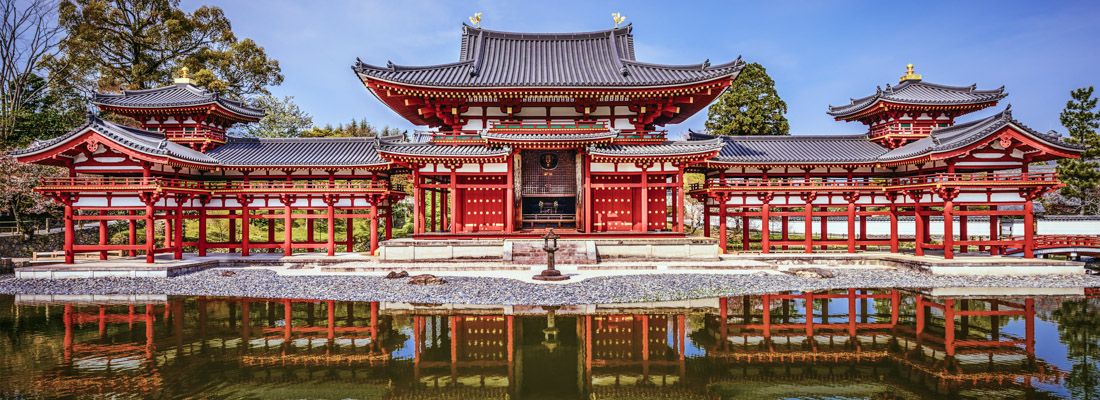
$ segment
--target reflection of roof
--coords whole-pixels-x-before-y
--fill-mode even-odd
[[[865,135],[805,135],[783,136],[719,136],[690,132],[690,136],[695,139],[721,138],[725,144],[719,154],[711,161],[722,163],[809,163],[814,164],[837,163],[869,163],[905,160],[957,150],[981,141],[1007,127],[1025,135],[1031,136],[1037,141],[1071,153],[1080,153],[1084,147],[1066,142],[1054,134],[1042,134],[1013,119],[1010,107],[1001,112],[986,118],[942,128],[933,129],[930,135],[895,149],[889,150],[872,141]]]
[[[949,86],[925,82],[918,80],[906,80],[895,86],[887,85],[886,89],[878,89],[875,94],[861,98],[851,100],[850,104],[839,106],[829,106],[827,113],[839,118],[855,114],[868,108],[881,101],[903,104],[924,105],[966,105],[986,103],[997,101],[1007,96],[1003,86],[999,88],[990,90],[977,90],[975,86]]]
[[[699,82],[735,76],[745,64],[738,59],[728,63],[713,66],[708,62],[692,65],[667,65],[644,63],[636,60],[631,26],[585,33],[516,33],[495,31],[464,25],[459,60],[453,63],[428,66],[401,66],[391,63],[383,67],[357,62],[353,69],[364,79],[371,78],[389,82],[428,86],[451,87],[619,87],[664,86]]]
[[[120,94],[111,94],[95,93],[93,103],[110,107],[129,108],[155,108],[196,106],[216,104],[234,113],[249,119],[257,119],[263,117],[265,111],[247,106],[240,102],[223,98],[217,94],[189,84],[182,83],[169,86],[151,89],[135,90],[127,90]]]

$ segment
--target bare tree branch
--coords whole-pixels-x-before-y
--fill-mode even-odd
[[[18,117],[30,100],[42,95],[45,85],[30,90],[28,83],[33,75],[41,70],[40,63],[43,59],[57,54],[59,41],[64,37],[64,30],[57,22],[57,4],[50,0],[0,0],[0,118],[0,140],[5,140],[11,137]]]

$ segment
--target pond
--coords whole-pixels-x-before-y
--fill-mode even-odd
[[[304,299],[283,299],[141,296],[0,296],[0,398],[207,398],[512,399],[750,399],[1085,398],[1100,395],[1100,300],[1084,296],[967,295],[945,290],[850,289],[812,292],[788,292],[661,303],[595,304],[554,307],[320,301]]]

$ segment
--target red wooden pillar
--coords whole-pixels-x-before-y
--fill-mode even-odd
[[[128,245],[132,246],[136,245],[136,221],[134,217],[136,217],[136,213],[134,210],[130,210],[127,214],[131,217],[128,220]],[[131,248],[129,251],[129,257],[136,257],[137,253],[135,249]]]
[[[423,232],[422,227],[422,222],[423,224],[421,213],[423,209],[421,202],[423,198],[423,189],[421,189],[420,166],[414,164],[412,165],[413,173],[413,220],[414,224],[413,229],[413,234],[419,234]]]
[[[437,214],[438,198],[437,191],[433,188],[430,192],[430,204],[428,207],[430,211],[429,222],[430,230],[433,232],[439,232],[439,227],[437,224]]]
[[[859,234],[858,239],[862,242],[866,241],[867,237],[867,215],[858,215],[859,223]],[[865,244],[860,244],[860,250],[867,251],[867,245]],[[860,212],[867,212],[867,207],[861,207],[857,210]]]
[[[747,214],[748,210],[742,206],[740,213],[742,214],[742,250],[747,252],[750,248],[750,239],[751,235],[750,228],[750,219]]]
[[[995,241],[999,240],[999,233],[1000,229],[999,216],[995,214],[998,210],[998,206],[990,206],[989,225],[989,241]],[[997,245],[992,245],[988,248],[990,255],[999,255],[1001,247]]]
[[[391,240],[393,233],[393,216],[392,199],[389,205],[385,208],[385,240]],[[446,204],[445,200],[443,204]],[[444,212],[443,215],[447,215]]]
[[[673,190],[673,196],[675,200],[676,217],[675,231],[678,233],[685,233],[685,214],[684,171],[683,167],[679,166],[675,181],[677,184]]]
[[[176,200],[175,221],[173,225],[174,232],[173,247],[173,251],[174,259],[179,260],[183,260],[183,203],[186,198],[178,196],[174,199]]]
[[[379,209],[377,203],[377,196],[372,196],[371,202],[370,235],[370,255],[377,255],[377,251],[379,246],[378,225],[378,215]]]
[[[959,215],[959,241],[965,242],[969,240],[968,229],[968,219],[967,215]],[[967,253],[969,249],[967,244],[963,243],[960,247],[959,251],[962,253]],[[967,211],[967,206],[959,206],[959,211],[963,212]]]
[[[449,188],[451,195],[449,207],[451,212],[450,218],[452,226],[451,227],[451,233],[457,233],[464,230],[462,219],[458,213],[459,207],[458,203],[459,199],[457,183],[457,165],[452,165],[449,167],[450,171],[450,177]]]
[[[327,256],[335,256],[335,219],[334,215],[335,213],[334,206],[336,199],[331,195],[327,195],[323,198],[326,205],[326,225],[327,233],[326,242]]]
[[[710,211],[711,207],[709,203],[709,199],[704,197],[702,201],[701,201],[703,209],[703,237],[711,237],[711,216]]]
[[[719,209],[719,229],[718,238],[720,253],[725,254],[727,253],[728,242],[727,237],[727,212],[726,195],[718,195]]]
[[[898,208],[895,204],[891,204],[889,208],[889,226],[890,248],[890,253],[898,253],[899,251],[898,213]]]
[[[269,217],[273,217],[276,211],[270,208],[267,212],[269,218],[266,219],[267,223],[267,243],[271,244],[275,243],[275,220]],[[274,252],[274,248],[268,248],[267,251],[270,252]]]
[[[924,241],[926,228],[924,219],[922,215],[921,207],[918,203],[914,208],[914,217],[915,231],[914,236],[915,256],[924,256]]]
[[[813,199],[810,199],[803,208],[804,216],[804,253],[813,253],[813,207],[810,205]]]
[[[293,253],[293,223],[292,214],[293,210],[292,205],[295,198],[285,195],[280,197],[283,204],[284,220],[284,241],[283,239],[284,256],[291,256]]]
[[[202,257],[207,255],[207,237],[206,239],[207,231],[207,215],[206,204],[201,204],[198,210],[198,227],[197,248],[198,256]]]
[[[237,220],[235,216],[236,214],[236,210],[227,210],[228,222],[228,240],[231,244],[237,242]]]
[[[241,256],[246,257],[250,255],[249,249],[250,241],[250,218],[251,212],[249,208],[249,203],[251,202],[251,198],[241,196],[237,198],[241,205]]]
[[[71,264],[75,263],[75,254],[74,250],[75,242],[74,219],[74,210],[72,197],[64,199],[64,243],[63,247],[65,262],[67,264]]]
[[[314,218],[312,218],[315,213],[311,210],[306,210],[306,214],[308,214],[308,217],[306,221],[306,230],[307,232],[306,241],[311,244],[315,243],[315,223]],[[309,252],[314,250],[310,249]]]
[[[766,254],[770,253],[770,201],[765,201],[761,208],[761,239],[762,253]]]
[[[146,236],[145,241],[146,263],[154,263],[155,257],[155,220],[154,199],[148,198],[150,199],[145,199],[145,232]]]
[[[107,228],[107,220],[105,219],[107,215],[107,210],[100,210],[99,213],[100,218],[99,223],[99,240],[98,244],[102,247],[106,247],[108,243]],[[101,250],[99,256],[100,260],[107,260],[108,254],[107,250]]]
[[[828,242],[828,220],[829,218],[827,214],[828,210],[828,207],[820,207],[823,214],[821,217],[820,226],[820,237],[823,242]],[[828,250],[828,244],[823,244],[820,246],[821,250]]]
[[[514,174],[513,168],[514,162],[514,152],[509,154],[507,161],[507,167],[506,186],[504,202],[505,206],[505,224],[504,228],[506,233],[510,233],[514,232],[515,224],[515,209]],[[585,201],[588,202],[588,195],[587,190],[581,194]],[[583,220],[587,224],[587,217]],[[584,176],[587,182],[587,175]],[[582,174],[584,170],[582,164]],[[587,183],[584,187],[587,189]]]
[[[855,198],[849,198],[847,208],[847,253],[855,253],[855,243],[856,241],[855,230],[856,220],[855,222],[856,215]]]
[[[953,259],[954,251],[954,226],[953,209],[954,207],[952,198],[950,196],[944,199],[943,216],[943,233],[944,259]]]
[[[1025,199],[1024,206],[1024,224],[1023,228],[1024,232],[1023,240],[1024,258],[1034,258],[1034,236],[1035,232],[1034,209],[1033,201],[1030,197]]]
[[[641,188],[640,186],[641,194],[641,198],[639,210],[641,215],[640,216],[641,226],[639,232],[647,232],[650,230],[649,221],[649,177],[648,170],[649,166],[643,164],[641,175]]]
[[[354,251],[354,217],[350,217],[346,219],[346,251],[350,253]],[[354,215],[354,210],[348,210],[348,212]]]
[[[174,236],[173,234],[172,223],[174,221],[174,217],[170,214],[174,211],[166,210],[166,215],[164,221],[165,222],[164,227],[165,228],[163,241],[164,243],[164,247],[169,248],[173,247],[172,241]]]
[[[584,201],[584,233],[591,233],[593,229],[594,220],[594,212],[593,207],[594,201],[593,197],[594,193],[591,186],[591,159],[587,153],[582,156],[584,161],[582,165],[584,169],[583,178],[583,183],[584,191],[583,195]]]

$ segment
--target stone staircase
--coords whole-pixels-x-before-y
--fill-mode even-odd
[[[512,263],[527,265],[547,265],[547,253],[543,250],[543,240],[516,240],[505,242],[504,259],[509,261],[509,256]],[[556,264],[591,264],[597,262],[595,245],[593,241],[581,240],[559,240],[555,258]]]

